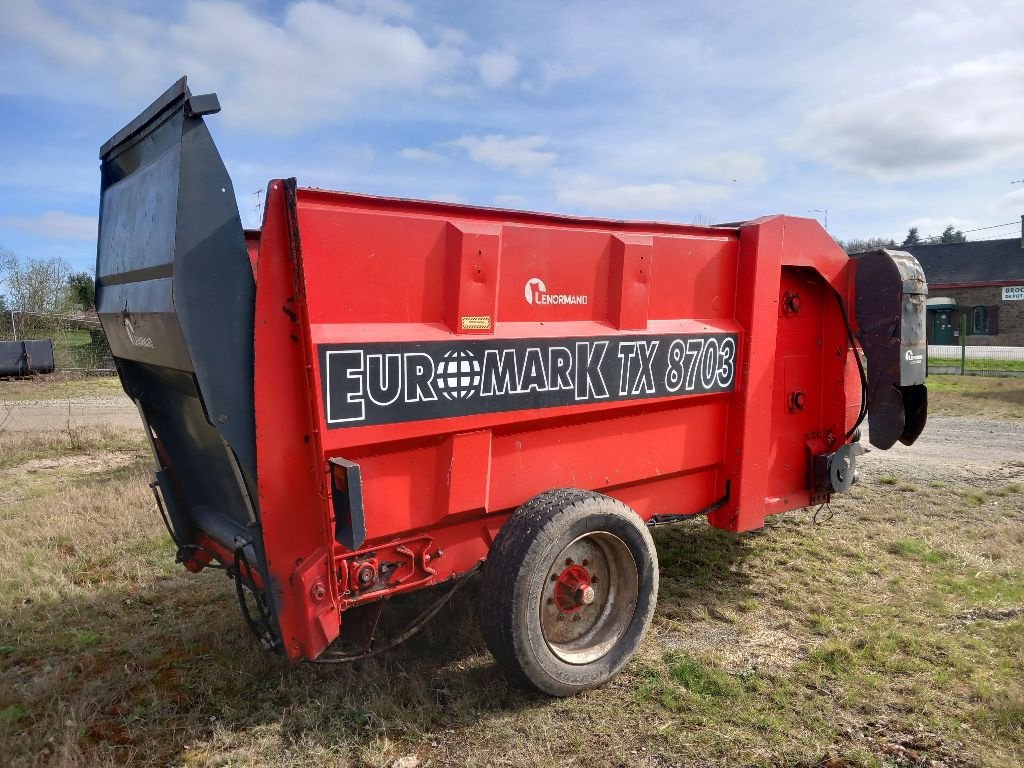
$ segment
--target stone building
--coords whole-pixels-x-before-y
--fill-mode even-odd
[[[961,318],[966,315],[967,345],[1024,346],[1024,216],[1022,216],[1022,236],[1017,238],[958,243],[908,246],[900,249],[912,253],[923,266],[929,290],[927,333],[929,344],[960,344]]]

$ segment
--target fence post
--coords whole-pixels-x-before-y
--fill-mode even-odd
[[[10,312],[11,325],[12,325],[13,340],[16,341],[18,340],[16,327],[15,322],[15,313],[13,309]]]
[[[960,334],[961,350],[961,357],[960,374],[965,376],[966,368],[966,340],[968,324],[968,318],[966,313],[962,313],[960,318],[961,322]]]

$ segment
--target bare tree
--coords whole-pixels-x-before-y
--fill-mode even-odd
[[[68,262],[58,258],[21,260],[9,249],[0,246],[0,289],[6,296],[6,305],[11,309],[22,312],[45,313],[64,313],[70,308],[72,301],[68,285],[72,271]]]
[[[867,252],[885,248],[893,248],[898,246],[892,238],[887,238],[875,237],[877,238],[857,239],[852,239],[848,241],[837,240],[837,242],[844,251],[849,254]]]

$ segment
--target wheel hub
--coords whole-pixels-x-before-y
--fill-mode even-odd
[[[595,591],[591,584],[591,574],[583,565],[573,564],[566,567],[558,576],[554,584],[553,595],[556,605],[562,613],[569,614],[577,612],[585,606],[593,603],[595,598]]]
[[[587,664],[606,654],[626,631],[631,621],[638,600],[638,571],[632,555],[625,543],[615,535],[604,531],[592,531],[573,540],[557,555],[545,577],[546,581],[540,600],[540,627],[548,647],[562,661],[573,664]]]

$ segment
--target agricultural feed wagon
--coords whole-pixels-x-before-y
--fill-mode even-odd
[[[608,681],[634,653],[654,613],[659,567],[649,528],[703,515],[716,527],[740,533],[761,527],[768,515],[824,502],[854,482],[861,421],[870,413],[870,442],[879,448],[913,443],[925,425],[925,280],[917,261],[903,252],[880,251],[850,260],[815,220],[778,216],[720,226],[611,221],[302,189],[290,178],[269,182],[260,232],[243,231],[232,185],[203,118],[220,110],[215,95],[191,95],[183,78],[102,147],[97,306],[125,390],[137,405],[157,464],[153,491],[186,569],[221,566],[234,578],[245,619],[264,645],[294,660],[347,661],[380,651],[393,643],[336,651],[346,621],[391,597],[438,585],[438,598],[397,640],[416,630],[466,578],[481,570],[479,616],[486,644],[511,675],[553,695],[567,695]]]

